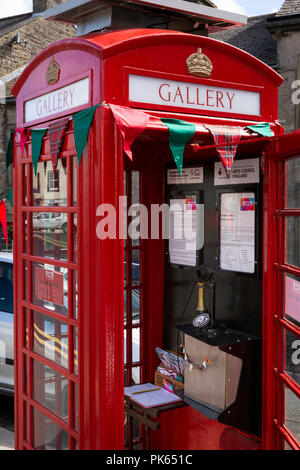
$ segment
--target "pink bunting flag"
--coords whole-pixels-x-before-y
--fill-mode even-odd
[[[22,156],[24,155],[24,151],[25,145],[30,133],[30,129],[26,128],[17,128],[15,129],[20,135],[20,144],[21,148]]]
[[[149,115],[141,111],[136,110],[123,106],[109,104],[111,110],[113,114],[118,127],[123,137],[123,150],[132,161],[132,155],[131,146],[136,138],[145,130],[150,119]]]
[[[3,229],[4,239],[5,237],[6,244],[8,244],[8,236],[7,225],[7,221],[6,208],[4,200],[3,199],[0,203],[0,221],[2,225]]]

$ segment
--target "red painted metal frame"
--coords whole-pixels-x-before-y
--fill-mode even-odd
[[[119,195],[123,195],[123,174],[124,166],[121,137],[108,108],[104,106],[96,111],[93,125],[89,133],[88,152],[84,153],[81,166],[78,170],[78,230],[79,362],[79,428],[76,434],[68,427],[70,439],[78,439],[80,449],[121,449],[124,444],[124,406],[123,397],[124,377],[123,336],[124,332],[123,265],[123,240],[99,240],[96,235],[96,209],[102,202],[117,207]],[[61,82],[48,88],[50,92],[65,83],[76,81],[76,64],[80,63],[81,74],[92,73],[91,106],[104,101],[108,103],[126,104],[126,84],[120,82],[126,63],[127,70],[140,68],[138,72],[153,70],[153,74],[166,74],[172,78],[198,83],[198,79],[191,78],[186,69],[186,58],[200,46],[216,66],[212,79],[204,83],[233,84],[242,89],[263,89],[260,120],[271,122],[277,135],[283,132],[277,121],[277,90],[283,79],[278,74],[253,57],[227,44],[207,38],[169,31],[151,30],[125,30],[102,34],[95,33],[82,38],[63,40],[47,47],[27,67],[12,91],[17,97],[17,126],[23,126],[24,102],[31,96],[38,96],[45,87],[46,70],[52,55],[61,67]],[[264,445],[268,448],[273,446],[269,432],[276,386],[273,382],[272,368],[274,352],[273,297],[277,272],[274,268],[274,254],[276,246],[276,225],[273,210],[277,208],[275,196],[278,186],[276,160],[266,157],[264,193],[265,224],[264,229],[264,247],[266,258],[264,269],[264,354],[265,361],[264,380]],[[23,355],[37,358],[31,350],[30,334],[28,348],[23,347],[26,324],[22,317],[24,308],[29,308],[30,303],[24,301],[24,260],[29,270],[31,261],[44,259],[22,254],[23,246],[23,211],[32,212],[39,210],[28,206],[31,193],[31,181],[27,186],[27,207],[23,207],[23,177],[22,168],[25,164],[29,175],[30,157],[22,161],[19,146],[15,142],[14,173],[14,220],[16,237],[14,245],[16,265],[14,272],[15,296],[15,355],[18,365],[23,364]],[[152,240],[147,244],[143,270],[143,283],[147,287],[144,300],[147,310],[144,320],[147,333],[145,340],[145,380],[152,380],[157,361],[153,346],[162,344],[163,282],[164,249],[162,240]],[[155,434],[153,447],[199,449],[221,448],[221,438],[228,429],[219,423],[210,422],[194,410],[187,408],[173,413],[165,431]],[[163,170],[166,154],[167,129],[159,122],[151,123],[144,136],[154,137],[154,145],[142,140],[135,145],[135,156],[144,157],[147,180],[145,196],[146,205],[164,202]],[[26,423],[25,402],[44,412],[43,408],[26,395],[23,371],[19,365],[16,369],[16,448],[32,448],[32,415],[29,414],[28,441],[24,441]],[[172,108],[172,112],[153,110],[151,116],[169,117],[203,123],[244,126],[254,121],[240,116],[216,116],[185,114],[182,109]],[[75,154],[73,134],[71,130],[64,142],[64,151],[67,158]],[[262,150],[265,139],[257,139],[255,143],[245,145],[243,151],[253,153],[253,147]],[[209,145],[199,158],[216,158],[215,146]],[[49,210],[68,213],[69,221],[76,210],[69,207]],[[185,158],[197,160],[197,154],[189,151]],[[51,414],[51,419],[61,425],[61,420]],[[31,279],[29,275],[27,290],[31,294]],[[204,138],[198,131],[194,141]],[[32,385],[29,367],[29,393]],[[180,433],[180,443],[176,429],[186,430]],[[44,154],[49,154],[47,139]],[[74,270],[77,266],[71,263],[68,268]],[[58,266],[64,266],[62,262],[52,262]],[[27,327],[31,331],[31,315]],[[73,325],[74,319],[68,319],[69,324]],[[57,314],[53,314],[55,318],[64,319]],[[60,115],[52,115],[52,121]],[[251,448],[259,446],[256,441]],[[30,249],[30,236],[27,242]]]
[[[300,209],[285,209],[286,177],[284,163],[288,158],[299,156],[300,151],[298,142],[299,131],[275,140],[266,148],[266,165],[264,195],[264,283],[263,350],[263,448],[267,450],[280,450],[284,448],[285,441],[295,450],[300,450],[300,444],[285,426],[284,411],[284,398],[283,389],[285,385],[300,399],[300,387],[284,371],[284,363],[283,332],[287,330],[300,338],[300,329],[284,318],[283,301],[284,272],[300,276],[300,269],[285,264],[285,240],[284,219],[288,216],[300,216]]]

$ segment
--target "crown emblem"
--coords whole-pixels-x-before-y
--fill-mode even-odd
[[[55,61],[54,57],[52,57],[51,61],[47,69],[46,78],[48,85],[56,83],[59,80],[60,70],[59,64]]]
[[[210,77],[212,73],[213,69],[213,67],[212,63],[208,57],[202,53],[202,49],[200,47],[197,52],[189,56],[186,62],[187,63],[187,67],[190,74],[201,77]]]

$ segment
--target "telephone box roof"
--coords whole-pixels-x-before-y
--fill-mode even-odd
[[[204,47],[216,49],[226,57],[234,57],[238,60],[244,63],[246,62],[278,87],[282,84],[283,78],[271,68],[258,59],[244,51],[237,48],[229,44],[210,38],[202,36],[195,36],[190,34],[167,30],[137,29],[127,29],[115,31],[90,33],[88,35],[72,39],[65,39],[52,43],[39,53],[28,65],[11,91],[15,97],[32,71],[40,61],[62,50],[81,49],[85,49],[102,58],[103,60],[118,54],[143,46],[156,46],[167,45],[171,43],[175,45],[191,44],[191,40],[195,47]]]

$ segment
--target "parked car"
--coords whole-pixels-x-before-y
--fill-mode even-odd
[[[14,395],[14,343],[13,320],[13,253],[0,253],[0,394]],[[53,352],[54,350],[49,337],[53,337],[53,341],[55,341],[55,330],[54,323],[46,320],[45,319],[42,331],[36,324],[35,334],[39,337],[41,342],[44,346],[44,353],[49,360],[54,359]],[[60,341],[62,346],[62,350],[61,365],[67,368],[67,356],[64,355],[64,350],[68,351],[67,342],[67,325],[62,328]],[[134,328],[132,341],[133,345],[133,362],[139,361],[139,355],[140,341],[138,328]],[[139,323],[139,291],[132,291],[133,323]],[[133,378],[135,383],[139,383],[139,369],[136,370]],[[67,292],[67,273],[64,274],[64,291]],[[67,309],[67,296],[64,296],[64,305]],[[51,396],[48,396],[48,401],[50,409]],[[49,303],[48,307],[50,311],[51,306]],[[45,373],[49,375],[49,371]]]
[[[12,253],[0,253],[0,393],[5,394],[12,395],[14,390],[14,359],[13,326],[13,257]]]
[[[52,230],[59,229],[64,230],[62,231],[67,232],[67,214],[65,213],[44,212],[38,213],[33,215],[33,228],[36,229]],[[76,226],[76,220],[75,223]]]

